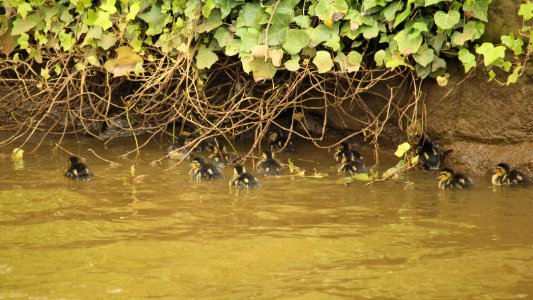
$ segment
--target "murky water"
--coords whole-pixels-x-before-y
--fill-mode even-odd
[[[533,298],[533,189],[490,188],[490,178],[473,178],[478,186],[472,191],[438,191],[434,175],[414,170],[400,183],[338,185],[336,174],[325,179],[295,178],[261,179],[262,188],[236,193],[227,186],[232,170],[225,170],[226,180],[213,183],[194,183],[188,177],[188,166],[184,165],[165,171],[173,162],[166,160],[160,165],[149,165],[150,161],[161,157],[166,145],[153,144],[137,158],[121,159],[116,156],[131,148],[130,140],[115,141],[106,149],[95,144],[70,142],[62,146],[85,157],[96,177],[91,182],[69,182],[62,175],[66,167],[68,154],[45,145],[35,153],[26,153],[23,166],[13,164],[8,157],[0,160],[0,298],[81,299],[124,298],[297,298],[301,299],[358,298],[448,299],[467,298]],[[331,154],[299,145],[300,152],[291,155],[296,164],[308,169],[313,166],[322,172],[336,173]],[[122,165],[111,166],[92,155],[87,148]],[[147,175],[133,184],[129,168],[133,163],[138,175]],[[5,154],[11,149],[0,149]]]

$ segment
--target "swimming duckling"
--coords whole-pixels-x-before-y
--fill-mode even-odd
[[[426,137],[422,137],[418,143],[417,152],[419,156],[419,165],[427,170],[438,170],[442,162],[446,156],[451,150],[443,151],[433,144],[430,139]]]
[[[210,163],[206,162],[204,158],[200,157],[196,157],[192,159],[191,165],[191,169],[189,173],[192,178],[198,180],[210,180],[219,179],[223,177],[220,171],[217,167]]]
[[[167,149],[167,156],[172,159],[178,160],[187,159],[188,157],[187,153],[189,153],[189,150],[185,145],[184,139],[180,137],[174,144],[170,145]]]
[[[216,143],[212,139],[208,138],[209,139],[204,139],[196,144],[193,149],[194,152],[212,152],[215,147],[216,147]],[[185,140],[184,144],[190,147],[199,137],[198,135],[194,134],[190,134]]]
[[[80,161],[79,157],[75,156],[72,156],[69,158],[70,162],[70,166],[66,171],[64,175],[65,176],[69,179],[74,180],[90,180],[93,176],[93,175],[89,170],[85,164],[81,162]]]
[[[274,158],[271,150],[264,150],[262,153],[262,159],[258,164],[256,168],[257,171],[264,174],[266,176],[275,176],[280,174],[281,170],[281,166],[279,162],[275,159]]]
[[[224,168],[229,164],[233,164],[235,161],[235,157],[231,154],[227,152],[226,153],[226,148],[224,144],[220,144],[215,146],[212,153],[209,157],[210,161],[219,168],[223,169]]]
[[[438,177],[439,181],[438,185],[440,189],[446,190],[465,189],[473,187],[473,183],[470,178],[464,175],[459,173],[455,173],[452,169],[448,168],[444,168],[440,173]]]
[[[341,163],[344,156],[348,155],[347,157],[353,156],[356,159],[363,160],[363,158],[359,153],[358,151],[351,149],[351,148],[349,144],[350,143],[344,142],[337,146],[337,150],[334,154],[334,158],[337,162]]]
[[[230,187],[244,188],[248,189],[249,188],[253,188],[259,186],[259,183],[257,179],[251,174],[246,172],[245,167],[239,164],[234,167],[234,176],[230,181],[229,183]]]
[[[523,186],[527,185],[529,182],[528,178],[524,174],[519,171],[515,169],[511,169],[509,165],[505,163],[499,163],[495,169],[495,173],[492,177],[492,184],[495,185]]]
[[[291,141],[287,137],[283,135],[282,131],[276,128],[277,129],[272,129],[269,131],[268,144],[270,150],[273,151],[279,151],[283,150],[287,151],[292,152],[294,151],[294,147]]]
[[[346,151],[341,154],[341,164],[338,169],[338,173],[350,176],[357,174],[363,174],[367,173],[363,160],[358,156],[350,151]]]

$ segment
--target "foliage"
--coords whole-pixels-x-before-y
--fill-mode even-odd
[[[197,69],[209,69],[223,56],[238,56],[244,70],[253,73],[256,80],[271,79],[281,67],[296,72],[301,67],[315,67],[320,74],[331,71],[356,72],[360,63],[394,68],[405,66],[414,69],[421,78],[442,76],[446,71],[445,57],[458,56],[468,72],[472,68],[475,59],[469,49],[474,48],[476,53],[482,56],[486,67],[499,67],[509,72],[511,63],[505,60],[505,54],[511,50],[516,56],[531,49],[531,42],[523,41],[530,38],[531,28],[525,25],[519,38],[511,35],[502,37],[502,46],[490,43],[476,44],[484,31],[490,0],[443,1],[439,0],[365,0],[361,1],[329,0],[298,1],[294,0],[263,1],[215,0],[115,1],[57,0],[53,1],[33,0],[4,0],[5,16],[0,17],[2,49],[5,55],[16,55],[23,49],[30,58],[42,64],[47,53],[70,52],[78,68],[103,67],[116,76],[146,72],[144,61],[166,55],[173,57],[184,55],[193,58]],[[519,14],[527,21],[532,18],[533,2],[521,4]],[[40,74],[45,80],[54,75],[49,68],[54,66],[44,66]]]

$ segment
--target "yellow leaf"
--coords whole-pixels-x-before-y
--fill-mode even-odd
[[[12,160],[16,161],[20,161],[23,160],[23,156],[24,150],[19,148],[14,148],[11,156]]]

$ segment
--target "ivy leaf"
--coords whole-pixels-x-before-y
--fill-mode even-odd
[[[204,20],[201,24],[196,27],[196,32],[201,33],[205,32],[209,32],[219,27],[222,23],[221,15],[220,10],[216,9],[217,10],[211,10],[210,15],[207,20]]]
[[[363,0],[362,9],[363,12],[365,12],[377,6],[384,6],[388,3],[384,0]]]
[[[19,45],[20,49],[28,49],[29,47],[29,35],[25,33],[22,33],[17,40],[17,44]]]
[[[333,62],[330,53],[326,51],[320,50],[322,51],[317,51],[316,55],[313,60],[313,62],[317,68],[319,74],[320,73],[324,73],[330,71],[333,67]]]
[[[38,20],[36,19],[31,18],[27,17],[29,18],[23,19],[17,18],[13,23],[13,27],[11,31],[11,35],[15,36],[26,32],[30,30],[38,24]]]
[[[126,20],[134,20],[137,15],[138,14],[140,10],[140,6],[139,2],[135,2],[130,5],[128,14],[126,16]]]
[[[402,157],[406,154],[409,149],[411,149],[411,145],[407,142],[401,143],[403,144],[398,145],[396,152],[394,154],[398,157]]]
[[[444,11],[439,11],[435,13],[434,18],[435,23],[439,28],[444,30],[451,29],[460,21],[460,14],[457,10],[452,10],[447,13],[443,12]]]
[[[115,6],[116,0],[106,0],[100,5],[100,9],[101,9],[109,13],[109,14],[113,14],[117,12],[117,10]]]
[[[476,66],[476,61],[475,55],[472,54],[468,49],[464,48],[463,48],[459,51],[458,56],[459,60],[462,62],[465,69],[465,73],[468,73],[469,70]]]
[[[518,14],[519,16],[523,16],[524,20],[527,21],[533,17],[533,2],[529,1],[526,3],[521,4],[519,9]]]
[[[398,0],[399,1],[392,2],[388,4],[386,8],[382,10],[383,15],[386,21],[394,21],[397,12],[403,9],[403,2]]]
[[[197,52],[196,59],[196,65],[198,69],[209,69],[217,60],[218,62],[218,56],[212,51],[206,48],[205,45],[200,45]]]
[[[419,33],[412,37],[408,34],[406,28],[397,34],[394,38],[398,45],[398,50],[401,54],[405,55],[409,55],[418,52],[419,49],[423,41],[423,36]]]
[[[491,0],[466,0],[463,6],[463,11],[466,12],[471,12],[473,16],[474,17],[485,22],[489,21],[487,17],[488,7]]]
[[[299,53],[302,49],[308,45],[310,41],[310,38],[306,31],[302,29],[289,29],[286,34],[286,41],[282,46],[288,54],[294,55]]]
[[[135,53],[131,47],[126,46],[122,46],[115,49],[117,55],[111,70],[115,77],[126,75],[130,73],[130,72],[134,70],[137,64],[142,64],[143,60],[141,56]]]
[[[227,44],[234,39],[234,35],[225,27],[219,27],[216,31],[214,35],[214,37],[217,41],[220,47],[226,47]]]
[[[441,2],[445,0],[424,0],[424,5],[425,7],[433,5]]]
[[[498,46],[496,47],[491,43],[486,42],[476,48],[476,53],[481,54],[482,54],[484,58],[484,62],[485,66],[488,66],[495,62],[498,59],[503,59],[505,55],[505,47],[503,46]]]
[[[387,54],[385,50],[382,49],[378,51],[374,54],[374,59],[376,63],[377,66],[380,67],[384,65]]]
[[[110,19],[110,15],[109,13],[105,11],[99,10],[100,11],[96,12],[96,19],[95,19],[93,24],[96,26],[102,27],[103,30],[106,30],[113,26],[113,24]]]
[[[501,40],[504,45],[510,49],[514,51],[515,56],[517,56],[523,53],[523,51],[522,47],[524,44],[523,40],[519,38],[515,39],[513,33],[508,34],[510,35],[505,35],[501,36]]]
[[[275,66],[270,62],[265,62],[265,60],[263,59],[253,59],[250,63],[250,68],[253,74],[254,80],[255,81],[257,82],[263,80],[268,80],[273,78],[277,70]]]
[[[300,67],[299,62],[299,56],[293,56],[292,59],[288,60],[284,63],[286,69],[293,72],[298,71]]]
[[[266,13],[259,3],[245,3],[241,8],[239,12],[239,16],[237,18],[237,28],[244,27],[260,28],[262,19],[268,15]]]
[[[99,40],[97,40],[97,45],[102,48],[102,49],[107,50],[114,46],[115,45],[117,40],[114,33],[106,32],[105,33],[104,32]]]
[[[348,5],[345,0],[318,0],[315,9],[316,16],[321,20],[322,20],[327,27],[332,28],[333,26],[333,22],[337,21],[341,19],[345,16],[348,11]]]
[[[137,16],[148,24],[148,28],[146,31],[146,35],[150,36],[159,34],[162,32],[163,28],[166,24],[165,20],[167,15],[162,13],[160,5],[153,5],[148,12],[139,15]]]
[[[521,71],[523,67],[519,65],[517,66],[516,66],[512,73],[512,74],[509,75],[506,84],[507,86],[511,84],[512,83],[516,83],[520,74],[520,70]]]
[[[28,3],[23,2],[17,6],[17,13],[23,18],[21,19],[25,19],[29,11],[33,10],[32,9],[31,5]]]
[[[424,67],[428,66],[433,60],[434,56],[434,52],[433,49],[426,49],[424,50],[420,49],[417,53],[413,55],[414,60],[419,64]]]
[[[411,6],[408,2],[408,4],[405,10],[399,14],[397,16],[396,14],[395,21],[393,27],[394,28],[395,28],[400,24],[410,15],[411,11]]]
[[[47,68],[43,68],[40,70],[40,74],[42,78],[46,81],[50,78],[50,76],[49,69]]]
[[[58,37],[60,44],[63,49],[63,51],[69,51],[72,47],[74,44],[74,39],[72,33],[67,33],[63,30],[61,30]]]

